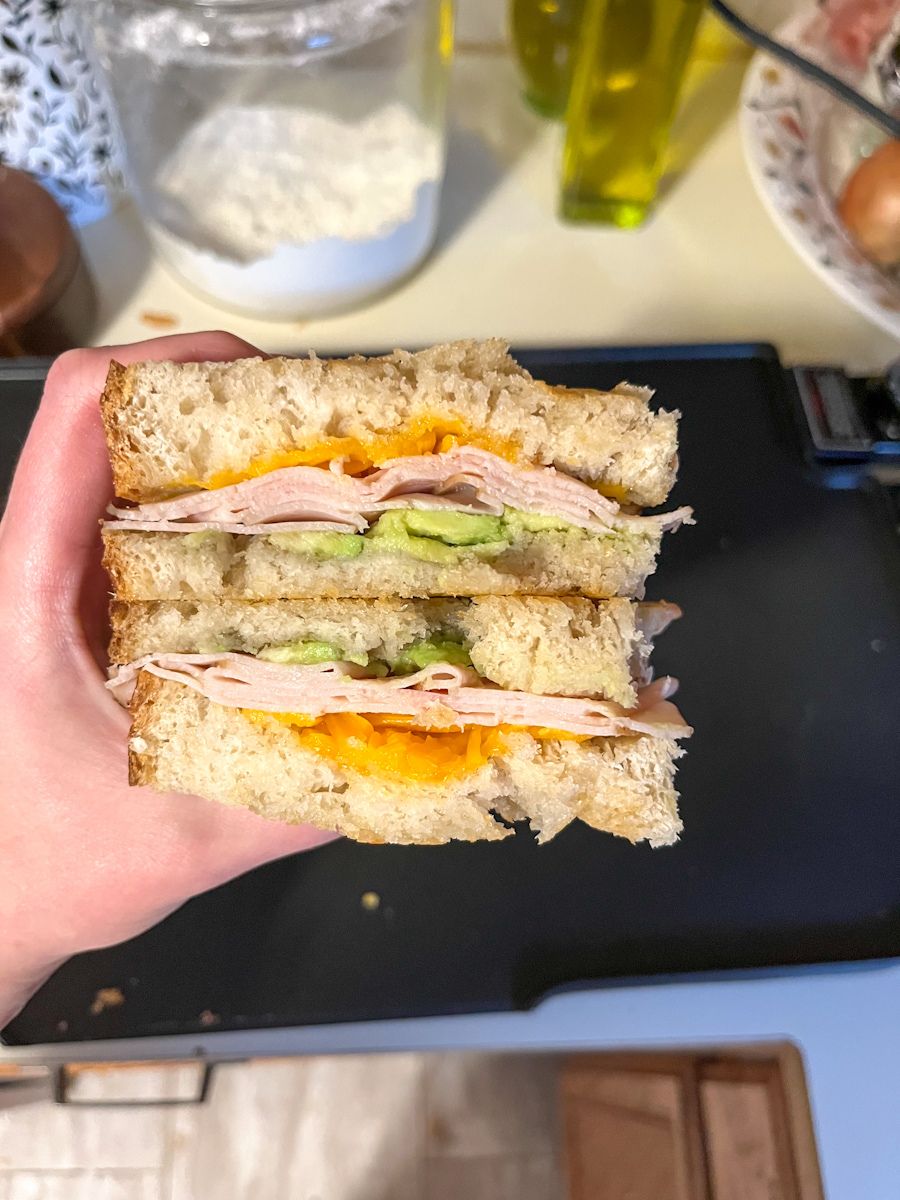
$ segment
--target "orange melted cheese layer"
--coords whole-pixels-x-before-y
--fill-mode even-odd
[[[352,437],[329,437],[308,444],[255,459],[245,469],[220,471],[203,480],[185,479],[178,483],[178,488],[211,490],[224,487],[286,467],[302,465],[323,467],[335,460],[343,459],[346,474],[359,474],[392,459],[444,452],[460,444],[472,445],[515,463],[519,456],[519,446],[511,439],[504,439],[473,431],[460,422],[441,421],[434,417],[423,416],[411,422],[401,431],[373,436],[364,440]]]
[[[502,725],[495,727],[470,726],[449,730],[413,729],[410,717],[390,715],[331,714],[317,719],[300,713],[273,713],[244,709],[243,714],[253,722],[264,726],[273,721],[291,728],[302,747],[321,755],[342,768],[394,782],[438,783],[475,772],[506,749],[506,735],[525,731],[540,740],[588,740],[583,736],[551,729]]]

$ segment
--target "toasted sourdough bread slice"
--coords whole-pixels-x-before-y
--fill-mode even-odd
[[[637,702],[633,674],[647,663],[650,647],[642,632],[636,606],[622,599],[596,603],[583,599],[485,597],[479,600],[373,601],[332,600],[256,602],[156,602],[112,605],[110,661],[124,665],[150,653],[205,653],[221,650],[255,654],[266,647],[305,641],[325,642],[341,650],[345,658],[364,654],[391,663],[411,644],[437,636],[451,636],[463,642],[479,675],[505,688],[549,695],[602,696],[630,708]]]
[[[228,481],[287,463],[285,456],[335,438],[355,439],[363,444],[387,436],[451,433],[524,462],[553,466],[597,485],[624,503],[647,506],[663,503],[673,483],[677,462],[677,413],[650,411],[648,391],[623,385],[610,393],[554,388],[535,380],[510,357],[502,340],[443,344],[418,353],[399,351],[385,357],[337,360],[272,358],[196,364],[140,363],[125,367],[112,362],[101,405],[118,497],[147,502],[187,488]],[[411,453],[399,441],[390,457]]]
[[[132,531],[107,525],[103,530],[104,562],[119,600],[182,600],[208,597],[249,600],[337,597],[365,598],[532,594],[541,595],[582,594],[591,598],[642,597],[646,578],[653,571],[660,545],[659,532],[587,536],[579,530],[525,533],[500,554],[487,558],[463,547],[454,563],[426,562],[367,542],[360,557],[320,559],[278,546],[264,535],[199,535]]]
[[[129,777],[131,784],[198,795],[230,805],[245,807],[272,820],[300,823],[337,831],[358,841],[432,845],[452,840],[501,839],[511,832],[502,822],[528,819],[544,841],[578,818],[595,827],[637,841],[646,839],[656,846],[675,841],[681,828],[673,779],[678,745],[658,737],[595,739],[588,742],[536,740],[526,733],[509,734],[507,751],[470,774],[438,785],[387,783],[343,768],[301,746],[292,730],[274,720],[262,725],[236,710],[215,705],[188,687],[141,673],[131,707],[134,720],[129,747]]]

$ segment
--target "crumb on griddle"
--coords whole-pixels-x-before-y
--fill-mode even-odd
[[[91,1014],[95,1016],[99,1015],[108,1008],[115,1008],[124,1004],[126,998],[120,988],[114,987],[100,988],[96,993],[89,1010]]]

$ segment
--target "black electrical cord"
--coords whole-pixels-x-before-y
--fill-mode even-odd
[[[900,139],[900,119],[889,114],[831,73],[769,36],[761,30],[746,21],[721,0],[710,0],[711,8],[745,40],[795,69],[812,81],[826,89],[878,125],[894,139]]]

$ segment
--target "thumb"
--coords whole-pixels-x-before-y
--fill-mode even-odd
[[[130,345],[67,352],[55,361],[49,373],[42,400],[18,464],[0,532],[0,564],[5,586],[74,602],[87,567],[99,559],[99,521],[114,492],[98,401],[112,359],[125,364],[142,360],[219,361],[262,354],[253,345],[226,333],[213,332],[160,338]]]

